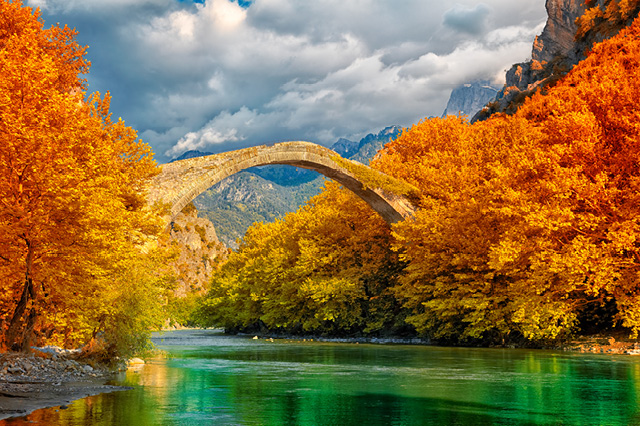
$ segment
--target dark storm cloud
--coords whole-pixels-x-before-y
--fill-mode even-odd
[[[123,117],[154,149],[160,162],[190,149],[220,151],[281,140],[306,140],[328,144],[341,137],[357,138],[391,124],[410,125],[426,116],[441,115],[452,87],[477,78],[503,78],[505,68],[530,56],[532,40],[544,23],[544,0],[486,0],[482,3],[464,0],[455,5],[437,0],[364,0],[356,2],[341,1],[257,0],[250,3],[225,0],[208,0],[202,4],[172,0],[31,0],[28,4],[41,6],[46,23],[62,22],[79,30],[78,42],[90,46],[88,55],[93,64],[89,79],[90,91],[111,91],[113,115]]]
[[[444,25],[458,31],[474,35],[479,35],[484,33],[488,27],[488,20],[491,10],[486,4],[482,3],[470,8],[461,5],[457,5],[451,9],[447,10],[443,16],[443,21]]]

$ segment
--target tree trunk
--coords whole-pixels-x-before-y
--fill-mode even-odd
[[[35,326],[37,314],[36,311],[35,306],[32,306],[29,312],[24,330],[22,334],[22,338],[20,350],[24,352],[28,352],[30,348],[33,338],[33,331]]]
[[[10,321],[6,336],[6,342],[8,347],[13,350],[19,350],[28,351],[37,314],[34,305],[36,294],[31,275],[33,263],[33,247],[29,240],[26,240],[27,250],[25,277],[25,282],[22,294],[15,309]],[[28,307],[28,316],[23,320]]]

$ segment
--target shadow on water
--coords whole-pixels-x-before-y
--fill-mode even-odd
[[[425,425],[429,424],[438,425],[509,425],[516,424],[521,425],[560,424],[557,419],[547,416],[548,422],[531,422],[516,419],[542,417],[540,413],[520,413],[516,410],[479,403],[458,401],[435,398],[412,398],[386,394],[363,394],[352,398],[352,402],[360,410],[366,410],[367,425]],[[353,425],[362,424],[348,419],[334,418],[323,424],[336,424]],[[314,424],[310,422],[306,424]]]
[[[38,411],[25,418],[7,420],[5,425],[93,425],[97,426],[118,425],[137,425],[141,426],[162,425],[339,425],[347,426],[412,425],[569,425],[560,419],[545,415],[547,420],[539,421],[517,420],[528,416],[540,417],[540,413],[528,413],[524,416],[516,410],[471,402],[463,402],[434,398],[413,398],[387,394],[366,393],[343,397],[329,402],[322,399],[306,402],[294,393],[285,394],[278,403],[280,408],[276,411],[268,405],[254,408],[253,413],[230,413],[226,408],[211,406],[205,411],[198,407],[178,403],[173,407],[176,412],[167,412],[167,408],[154,404],[135,394],[123,397],[112,397],[116,394],[94,396],[75,402],[67,410],[51,409]]]
[[[519,410],[492,405],[435,398],[400,397],[396,395],[369,393],[344,397],[325,405],[325,401],[320,400],[310,404],[292,392],[283,396],[279,402],[279,409],[274,411],[268,404],[262,407],[253,407],[253,413],[230,412],[224,407],[198,407],[178,403],[171,407],[162,407],[132,394],[124,398],[113,398],[114,394],[91,397],[74,403],[66,410],[40,410],[25,418],[6,420],[6,425],[94,425],[98,426],[117,425],[137,425],[141,426],[162,425],[308,425],[376,426],[381,425],[562,425],[580,425],[619,424],[585,419],[576,421],[553,416],[553,413],[524,412]],[[620,424],[640,424],[640,419],[636,417]]]

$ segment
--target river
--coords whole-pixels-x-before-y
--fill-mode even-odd
[[[617,355],[592,355],[533,350],[452,348],[405,345],[380,345],[284,340],[256,340],[249,337],[227,336],[215,330],[182,330],[155,335],[154,340],[159,349],[166,351],[166,356],[150,360],[142,367],[130,369],[119,377],[116,384],[134,386],[132,390],[94,396],[77,401],[64,410],[52,409],[38,410],[25,418],[8,421],[9,425],[98,425],[102,426],[191,425],[472,425],[640,425],[640,357]]]

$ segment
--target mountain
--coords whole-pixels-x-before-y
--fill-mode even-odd
[[[354,141],[349,140],[341,137],[338,141],[331,146],[331,149],[345,158],[349,158],[357,153],[359,147],[359,143]]]
[[[281,186],[297,186],[317,179],[321,175],[312,170],[285,165],[268,165],[266,166],[260,166],[247,169],[245,171],[261,177],[266,180]]]
[[[270,222],[296,210],[310,198],[319,193],[325,180],[324,176],[310,170],[283,165],[271,165],[251,168],[231,176],[210,188],[194,200],[199,216],[208,219],[213,223],[220,241],[232,248],[237,247],[237,239],[242,237],[250,225],[255,222]],[[395,125],[384,129],[376,134],[369,134],[357,142],[340,138],[331,148],[343,156],[367,164],[383,145],[399,135],[401,129]]]
[[[317,194],[324,181],[322,177],[294,186],[286,186],[275,183],[252,173],[244,171],[233,175],[210,188],[194,200],[194,204],[197,208],[200,217],[206,218],[212,222],[221,241],[229,247],[237,248],[236,240],[242,237],[249,226],[255,222],[271,222],[289,212],[295,210],[309,198]]]
[[[364,164],[368,164],[382,147],[388,142],[397,138],[400,134],[402,129],[398,126],[390,126],[375,134],[369,134],[359,141],[357,151],[350,155],[344,155],[344,157]]]
[[[451,94],[445,110],[444,111],[442,117],[449,115],[463,115],[468,117],[472,117],[479,111],[489,102],[494,100],[500,88],[492,85],[490,81],[476,81],[471,83],[465,84],[454,89]]]

